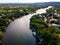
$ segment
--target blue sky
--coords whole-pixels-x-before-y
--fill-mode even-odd
[[[0,0],[0,3],[30,3],[41,2],[50,2],[55,1],[56,2],[60,2],[60,0]]]

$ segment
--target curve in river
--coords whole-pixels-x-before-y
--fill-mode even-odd
[[[32,16],[37,14],[46,13],[46,9],[51,8],[51,6],[48,7],[43,9],[39,9],[35,12],[37,13],[29,14],[28,15],[21,17],[23,18],[19,18],[14,21],[11,22],[8,26],[5,33],[4,32],[3,41],[3,45],[36,45],[36,41],[32,34],[31,30],[29,28],[30,25],[29,24],[30,20],[29,20]]]

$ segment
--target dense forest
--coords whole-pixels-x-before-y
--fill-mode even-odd
[[[53,7],[51,8],[46,10],[46,13],[36,15],[32,16],[32,18],[30,20],[30,27],[33,33],[34,32],[36,33],[34,34],[33,34],[37,41],[38,45],[41,45],[39,44],[44,45],[60,45],[60,7]],[[52,25],[55,24],[57,25]]]

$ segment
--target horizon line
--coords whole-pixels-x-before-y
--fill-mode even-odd
[[[30,3],[46,3],[44,2],[27,2]],[[23,4],[25,3],[17,2],[9,2],[12,3],[18,3]],[[58,1],[47,1],[50,2],[60,2]],[[5,3],[0,3],[0,4],[4,4]],[[9,3],[8,1],[6,4]],[[26,4],[27,4],[27,3],[26,2]]]

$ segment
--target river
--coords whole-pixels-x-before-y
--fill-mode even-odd
[[[30,20],[29,20],[33,15],[37,14],[46,13],[46,9],[52,8],[51,7],[50,5],[49,7],[41,9],[39,9],[35,12],[37,13],[29,14],[27,15],[17,19],[11,22],[8,26],[5,33],[4,32],[3,39],[3,45],[37,45],[36,42],[35,38],[33,37],[32,32],[29,27],[30,26],[29,23],[30,25]]]

